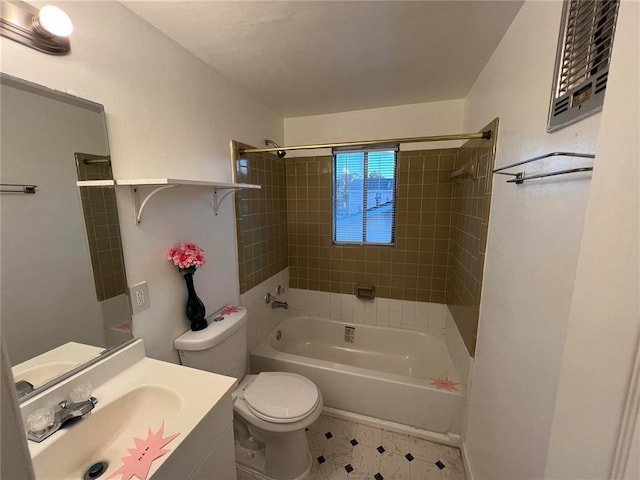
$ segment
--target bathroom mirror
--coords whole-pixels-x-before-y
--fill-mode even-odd
[[[2,74],[1,79],[1,156],[0,173],[3,193],[0,197],[1,233],[1,278],[0,331],[8,350],[16,382],[22,380],[19,393],[30,393],[30,384],[37,389],[101,354],[105,349],[119,345],[131,339],[131,320],[114,187],[77,187],[77,180],[112,179],[104,109],[101,105]]]

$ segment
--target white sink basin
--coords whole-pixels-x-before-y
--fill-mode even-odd
[[[89,466],[99,462],[107,462],[110,466],[106,473],[111,473],[121,466],[121,457],[127,454],[127,448],[135,448],[134,437],[145,438],[149,427],[156,432],[163,423],[174,420],[182,408],[183,400],[180,395],[162,386],[148,385],[133,390],[101,409],[95,408],[92,414],[68,428],[65,434],[38,455],[32,458],[37,479],[48,479],[55,480],[70,478],[81,479]]]
[[[79,383],[89,381],[95,385],[95,377],[102,371],[114,369],[112,377],[94,388],[93,395],[99,400],[91,414],[60,430],[40,443],[28,441],[37,480],[81,480],[89,467],[99,462],[108,462],[108,469],[98,478],[107,479],[124,465],[123,458],[128,457],[131,449],[136,449],[136,438],[146,440],[149,434],[158,432],[164,425],[163,438],[178,434],[162,448],[169,452],[150,463],[149,478],[167,461],[183,442],[187,442],[178,457],[182,463],[179,467],[167,467],[157,477],[170,478],[192,461],[195,469],[201,459],[189,457],[191,451],[196,456],[204,455],[211,446],[199,441],[195,449],[203,452],[194,453],[194,441],[188,442],[188,437],[196,427],[215,428],[203,420],[219,401],[229,402],[223,423],[230,423],[232,414],[230,395],[235,379],[141,357],[126,369],[115,358],[112,367],[107,366],[109,359],[88,369],[69,379],[68,389]],[[55,405],[60,397],[42,398],[46,393],[36,398],[29,411],[43,405]],[[130,349],[144,351],[141,341],[139,346],[133,345]]]

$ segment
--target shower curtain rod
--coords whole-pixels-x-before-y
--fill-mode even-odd
[[[376,140],[371,140],[355,142],[347,142],[319,144],[302,145],[262,148],[244,149],[240,148],[237,152],[241,155],[248,153],[254,153],[273,152],[291,150],[300,150],[317,149],[341,147],[351,147],[364,146],[381,145],[398,143],[413,143],[422,142],[447,141],[473,139],[490,139],[492,134],[491,130],[476,133],[458,134],[403,138]]]

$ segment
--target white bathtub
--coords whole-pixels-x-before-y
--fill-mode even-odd
[[[320,388],[326,406],[340,410],[412,427],[435,434],[448,443],[456,443],[459,433],[464,402],[464,395],[442,337],[433,336],[415,331],[314,319],[306,317],[295,317],[282,321],[250,354],[251,369],[255,373],[263,371],[287,371],[301,374],[312,380]],[[434,380],[446,378],[456,383],[451,391],[433,386]],[[355,328],[353,344],[345,340],[346,326]]]

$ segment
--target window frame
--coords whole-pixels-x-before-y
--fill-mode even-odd
[[[337,147],[332,149],[332,169],[331,186],[332,190],[331,213],[332,239],[332,244],[338,246],[391,247],[395,247],[396,243],[397,210],[398,206],[398,180],[399,144],[386,144],[386,145],[347,147]],[[363,166],[363,179],[368,179],[368,154],[371,152],[380,152],[383,151],[392,151],[394,155],[393,178],[393,203],[391,225],[391,242],[369,242],[365,241],[367,231],[366,210],[363,208],[363,241],[340,241],[336,240],[337,230],[336,205],[337,156],[340,154],[351,153],[364,153]],[[363,207],[365,207],[366,203],[368,188],[368,182],[363,180]]]

